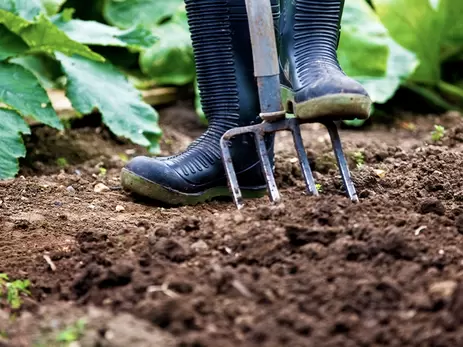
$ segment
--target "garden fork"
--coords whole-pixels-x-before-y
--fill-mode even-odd
[[[283,131],[291,131],[306,186],[307,194],[312,195],[318,195],[317,189],[304,146],[299,126],[306,123],[313,123],[317,120],[305,120],[294,117],[287,117],[286,112],[282,104],[280,86],[280,75],[274,27],[270,0],[246,0],[246,5],[250,31],[254,64],[254,72],[257,82],[260,103],[262,123],[255,125],[234,128],[228,131],[222,136],[220,144],[222,153],[222,158],[225,169],[229,187],[233,195],[234,201],[239,210],[245,206],[230,153],[229,143],[232,138],[247,133],[253,133],[271,201],[277,203],[282,200],[278,190],[263,135]],[[319,121],[328,129],[334,152],[345,188],[349,197],[353,202],[357,202],[358,198],[353,184],[343,150],[337,127],[335,121]]]

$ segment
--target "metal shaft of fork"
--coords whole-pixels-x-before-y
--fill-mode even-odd
[[[285,113],[281,100],[278,57],[271,4],[270,0],[246,0],[246,7],[251,40],[254,69],[254,74],[257,80],[258,91],[261,111],[260,115],[263,120],[274,120],[285,118]],[[257,149],[261,163],[262,171],[267,183],[267,187],[272,201],[276,202],[280,201],[280,197],[277,187],[268,155],[268,151],[264,141],[263,132],[258,132],[257,128],[247,127],[244,129],[232,129],[225,133],[220,142],[225,170],[228,180],[229,187],[232,192],[235,203],[240,210],[244,205],[243,199],[236,173],[234,169],[229,147],[228,143],[231,138],[249,132],[254,133]]]

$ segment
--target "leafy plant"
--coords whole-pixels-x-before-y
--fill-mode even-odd
[[[352,153],[352,158],[355,163],[357,168],[361,168],[365,163],[365,157],[364,153],[360,151],[357,151]]]
[[[445,129],[443,126],[439,125],[434,125],[434,129],[431,134],[431,137],[432,141],[436,142],[441,140],[444,137],[445,133]]]
[[[22,294],[27,296],[30,295],[30,291],[28,289],[30,285],[30,280],[16,280],[10,283],[8,275],[1,273],[0,276],[0,302],[6,299],[8,306],[12,309],[19,309],[22,303],[21,298]]]
[[[85,319],[79,319],[72,325],[68,327],[62,331],[57,335],[56,340],[58,342],[71,343],[79,340],[84,334],[86,326],[87,323],[86,323]]]
[[[72,19],[73,10],[67,9],[58,14],[57,12],[64,1],[52,0],[37,0],[29,1],[11,0],[0,4],[0,115],[3,121],[0,130],[0,179],[13,177],[18,171],[17,158],[26,156],[22,136],[31,132],[25,120],[30,117],[42,123],[59,130],[64,128],[55,111],[44,87],[65,87],[67,96],[78,114],[88,114],[95,110],[100,111],[104,122],[112,132],[119,136],[127,138],[137,144],[148,147],[152,152],[156,152],[161,131],[157,125],[158,115],[155,110],[143,102],[139,92],[118,69],[104,57],[93,50],[87,45],[100,46],[123,47],[135,52],[151,46],[156,40],[155,36],[148,30],[141,27],[133,27],[126,30],[122,30],[99,23]]]
[[[450,0],[429,1],[417,0],[372,0],[376,12],[394,40],[402,46],[415,53],[419,63],[416,70],[406,79],[404,86],[413,90],[445,109],[452,109],[463,107],[463,90],[457,81],[444,81],[442,68],[444,63],[454,60],[461,60],[463,51],[463,27],[461,23],[461,15],[463,11],[463,2]]]

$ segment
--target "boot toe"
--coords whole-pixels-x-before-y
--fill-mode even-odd
[[[325,76],[314,80],[304,88],[296,92],[295,99],[296,102],[302,102],[321,97],[332,95],[340,95],[351,94],[368,97],[368,94],[364,87],[357,81],[343,74],[336,74],[323,75]]]
[[[156,186],[168,189],[177,190],[181,190],[185,183],[181,176],[177,172],[167,165],[166,161],[143,156],[139,156],[131,160],[124,168],[121,175],[121,181],[123,188],[130,190],[141,195],[145,195]]]

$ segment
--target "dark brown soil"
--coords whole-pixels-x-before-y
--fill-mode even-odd
[[[135,146],[115,140],[104,129],[85,127],[58,134],[45,128],[37,128],[28,142],[30,153],[17,180],[0,183],[0,273],[7,273],[11,279],[30,279],[32,294],[18,312],[11,312],[0,298],[0,346],[68,346],[57,339],[59,333],[83,318],[86,324],[76,346],[156,346],[163,347],[292,346],[421,346],[446,347],[463,346],[463,123],[460,115],[451,114],[438,117],[412,117],[403,119],[391,128],[379,125],[363,131],[342,131],[342,136],[361,203],[352,205],[344,196],[325,132],[318,125],[306,126],[303,133],[317,180],[323,191],[319,198],[305,196],[298,164],[287,133],[278,136],[276,170],[284,204],[271,206],[266,198],[248,202],[246,208],[239,213],[231,202],[225,201],[192,207],[168,208],[137,200],[120,190],[118,176],[125,159],[145,151]],[[191,112],[180,106],[164,111],[162,118],[166,136],[162,147],[165,154],[185,147],[191,139],[185,133],[197,135],[201,132]],[[446,137],[436,143],[431,141],[431,131],[436,121],[447,127]],[[190,117],[188,128],[182,127],[178,117]],[[93,191],[102,182],[108,189],[100,193]],[[57,158],[65,158],[68,165],[58,165]]]

